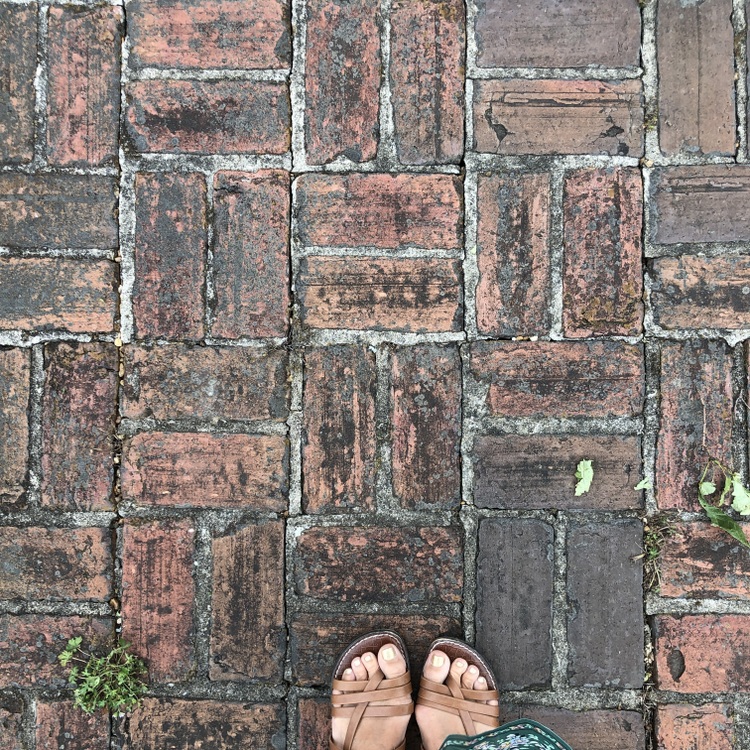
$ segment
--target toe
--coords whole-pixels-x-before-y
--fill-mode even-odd
[[[444,652],[435,649],[428,656],[423,671],[424,676],[428,679],[435,682],[443,683],[447,677],[450,667],[450,660]]]
[[[489,689],[486,679],[484,677],[480,677],[476,680],[474,689],[479,690],[485,690]],[[498,705],[498,700],[487,701],[489,705]]]
[[[344,672],[342,678],[345,681],[352,681],[356,680],[356,678],[352,669],[348,668],[344,670]]]
[[[474,665],[470,665],[467,670],[463,674],[461,680],[461,686],[466,689],[473,690],[479,674],[479,669]]]
[[[468,663],[463,659],[459,658],[452,662],[450,669],[450,673],[453,678],[460,683],[463,675],[466,671],[468,667]]]
[[[404,658],[397,647],[392,644],[386,644],[378,651],[378,663],[385,677],[391,679],[405,674],[406,670],[406,663]]]
[[[368,677],[372,677],[377,671],[379,667],[376,656],[371,652],[366,652],[362,657],[362,662],[366,670]]]
[[[352,662],[351,668],[357,680],[361,681],[367,679],[368,675],[366,668],[360,657],[356,657]]]

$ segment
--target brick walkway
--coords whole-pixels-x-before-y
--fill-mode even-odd
[[[750,169],[748,165],[746,19],[744,0],[474,0],[249,0],[132,0],[124,4],[0,1],[0,661],[0,750],[327,749],[326,686],[334,657],[351,638],[374,627],[395,626],[413,649],[416,674],[430,639],[447,631],[477,643],[495,665],[503,692],[502,716],[530,715],[556,728],[578,750],[739,750],[750,745],[750,557],[701,515],[694,486],[708,456],[719,458],[747,477],[747,340],[750,336]],[[150,665],[150,695],[129,718],[75,712],[55,655],[73,634],[103,644],[118,627]],[[660,581],[643,589],[643,525],[667,510],[675,528],[660,556]],[[590,493],[574,496],[574,467],[588,457],[596,472]],[[634,491],[643,476],[654,489]]]

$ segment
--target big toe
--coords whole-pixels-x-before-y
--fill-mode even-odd
[[[443,683],[447,677],[450,669],[450,660],[444,652],[437,650],[433,650],[428,656],[423,671],[424,676],[428,679],[434,682]]]
[[[378,663],[382,671],[386,678],[391,679],[401,676],[406,673],[406,662],[399,649],[394,644],[386,644],[378,651]]]

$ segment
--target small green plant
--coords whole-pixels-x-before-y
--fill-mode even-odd
[[[578,481],[575,488],[575,496],[579,496],[589,491],[594,476],[594,472],[591,460],[584,459],[579,462],[576,469],[575,476]]]
[[[724,530],[744,546],[750,548],[750,545],[741,526],[723,510],[723,506],[728,506],[731,497],[731,508],[743,516],[750,515],[750,493],[742,484],[740,476],[716,459],[710,459],[707,463],[698,482],[698,494],[699,502],[712,524]],[[717,472],[723,480],[723,487],[720,492],[717,486],[711,479],[715,478]],[[707,476],[712,467],[714,471],[711,478],[707,480]]]
[[[676,533],[676,527],[672,519],[665,514],[661,514],[644,520],[644,530],[643,553],[631,559],[635,560],[643,559],[644,569],[644,582],[646,589],[658,588],[661,584],[659,564],[659,558],[667,539]]]
[[[97,656],[81,649],[82,637],[77,637],[69,640],[65,649],[57,656],[63,667],[72,664],[68,680],[74,687],[74,704],[88,714],[98,709],[108,709],[114,712],[120,712],[131,709],[137,705],[147,690],[144,679],[147,674],[145,663],[138,657],[127,652],[130,645],[120,638],[116,646],[103,656]]]

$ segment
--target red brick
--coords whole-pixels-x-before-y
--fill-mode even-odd
[[[3,116],[0,120],[0,161],[4,163],[22,163],[32,161],[34,145],[34,116],[35,98],[34,79],[37,61],[37,3],[31,3],[25,6],[4,3],[0,9],[0,78],[3,82]]]
[[[277,521],[259,525],[248,526],[212,540],[213,580],[210,676],[211,680],[233,680],[282,679],[286,644],[286,630],[284,620],[284,522]]]
[[[550,326],[549,304],[550,300],[550,177],[546,174],[506,174],[479,175],[477,203],[477,256],[479,279],[476,291],[477,327],[481,333],[500,336],[546,334]]]
[[[0,699],[0,750],[24,750],[24,745],[21,740],[24,735],[24,707],[22,699],[18,696],[9,695]]]
[[[475,27],[478,47],[477,64],[482,67],[581,67],[593,65],[616,67],[637,66],[639,62],[640,44],[640,14],[637,0],[627,0],[614,4],[604,0],[569,0],[563,5],[545,0],[531,0],[521,3],[510,0],[478,0]]]
[[[292,622],[290,636],[290,653],[295,683],[304,686],[327,684],[330,678],[333,665],[350,643],[363,634],[384,629],[393,630],[403,634],[409,653],[412,676],[420,674],[431,642],[441,635],[463,636],[460,619],[436,614],[425,615],[389,614],[348,614],[344,617],[305,613],[299,613]]]
[[[640,81],[609,82],[586,80],[577,81],[544,79],[538,80],[499,80],[476,81],[474,87],[474,135],[477,152],[504,154],[602,154],[640,156],[643,152],[642,86]]]
[[[634,416],[642,411],[644,390],[643,352],[640,346],[617,342],[534,342],[512,343],[479,342],[473,345],[471,356],[471,370],[474,376],[488,387],[486,405],[491,415],[517,417],[542,416],[575,417]]]
[[[195,591],[193,568],[195,530],[189,520],[143,523],[128,522],[123,528],[122,577],[123,638],[133,645],[133,650],[147,662],[151,681],[161,682],[184,679],[189,676],[194,667],[193,627],[193,603]]]
[[[29,442],[28,414],[30,389],[30,350],[16,349],[0,349],[0,504],[14,504],[22,501],[26,477]]]
[[[750,169],[745,165],[708,165],[695,167],[677,167],[654,170],[651,179],[651,196],[654,206],[652,210],[652,237],[655,242],[665,244],[745,241],[750,240],[750,217],[745,209],[750,198]]]
[[[614,436],[538,436],[500,435],[477,437],[474,444],[475,461],[474,500],[478,507],[513,509],[583,509],[618,510],[641,508],[643,503],[643,493],[632,490],[641,479],[641,447],[639,438]],[[578,462],[584,458],[592,460],[595,475],[590,491],[576,498],[574,491],[576,482],[575,473]]]
[[[454,347],[425,345],[399,349],[394,353],[391,374],[393,490],[405,508],[455,507],[460,501],[461,364],[458,350]]]
[[[330,728],[330,718],[331,708],[329,699],[303,698],[299,700],[298,709],[299,722],[298,727],[298,746],[300,750],[329,750]]]
[[[193,68],[256,69],[289,67],[291,58],[291,49],[289,23],[289,3],[285,0],[202,0],[199,5],[191,0],[136,0],[128,5],[128,32],[132,39],[130,62],[137,67],[147,66],[185,69]]]
[[[659,507],[698,510],[697,485],[702,470],[709,458],[716,458],[728,464],[732,464],[731,457],[733,399],[731,378],[732,358],[728,347],[721,341],[665,342],[661,354],[661,373],[660,428],[657,440],[656,457],[656,491]]]
[[[126,120],[127,135],[135,150],[141,152],[219,154],[244,153],[285,153],[290,147],[289,119],[289,98],[286,84],[270,82],[226,81],[149,81],[130,83],[126,88],[128,106]]]
[[[660,257],[652,261],[652,273],[651,300],[655,322],[664,329],[686,328],[690,329],[701,328],[743,329],[750,326],[750,258],[743,256],[709,258],[697,256]]]
[[[750,617],[743,615],[688,615],[675,617],[667,615],[655,617],[657,683],[658,689],[684,693],[747,691],[750,680],[750,668],[745,655],[750,651]]]
[[[403,528],[390,527],[341,527],[309,528],[299,536],[294,573],[297,593],[315,599],[328,599],[366,603],[427,602],[431,601],[456,602],[461,600],[463,583],[462,540],[457,529],[448,527]]]
[[[397,153],[401,162],[407,164],[454,163],[462,159],[464,142],[463,114],[465,28],[463,3],[459,0],[395,0],[391,12],[391,59],[390,72]]]
[[[304,437],[302,451],[303,477],[303,504],[306,512],[314,513],[344,509],[369,510],[374,509],[374,490],[376,470],[375,417],[376,378],[377,374],[374,354],[366,347],[333,346],[309,351],[305,354],[305,380],[303,398]]]
[[[362,0],[357,3],[342,3],[337,0],[310,0],[307,6],[307,47],[305,67],[305,142],[308,161],[312,164],[325,164],[342,155],[355,162],[369,161],[376,156],[379,131],[379,88],[381,72],[380,39],[380,3],[376,0]]]
[[[50,7],[49,12],[49,77],[47,97],[47,153],[50,163],[60,165],[96,165],[104,163],[113,163],[117,160],[120,101],[120,48],[123,30],[124,15],[121,7],[105,6],[98,8]]]
[[[151,348],[124,346],[126,375],[123,390],[123,416],[136,419],[150,417],[158,420],[188,418],[219,420],[286,419],[288,407],[288,391],[286,369],[287,356],[284,350],[261,351],[243,347],[207,347],[173,344]]]
[[[0,258],[0,329],[17,329],[33,331],[65,330],[73,333],[90,332],[110,332],[114,330],[114,320],[117,309],[117,294],[115,288],[115,264],[109,261],[57,258],[7,258]]]
[[[301,320],[309,328],[337,328],[387,330],[424,333],[461,331],[463,314],[461,295],[461,262],[447,259],[344,257],[311,256],[302,260],[297,284]]]
[[[618,710],[599,710],[575,711],[558,708],[526,704],[519,706],[500,705],[500,720],[504,722],[526,717],[545,725],[554,731],[574,748],[584,748],[588,750],[642,750],[645,746],[645,735],[642,716],[639,712]]]
[[[29,175],[25,174],[1,173],[0,178],[0,245],[21,248],[85,248],[111,249],[118,247],[118,227],[115,217],[116,205],[114,178],[94,175],[54,174]]]
[[[598,335],[638,335],[642,329],[643,310],[642,295],[643,291],[641,259],[642,203],[642,185],[639,171],[634,169],[613,168],[575,171],[566,175],[564,187],[564,235],[563,328],[567,337],[588,337]]]
[[[477,563],[477,606],[476,613],[477,649],[494,667],[500,690],[550,686],[552,664],[552,643],[551,639],[554,561],[554,532],[551,525],[536,519],[507,519],[483,519],[480,524]]]
[[[290,298],[289,285],[289,245],[290,197],[289,173],[279,170],[262,170],[256,173],[218,172],[214,179],[214,215],[213,274],[215,297],[212,333],[225,338],[287,336]]]
[[[48,599],[69,601],[106,600],[112,589],[111,571],[112,555],[108,528],[72,529],[48,529],[36,527],[24,528],[1,527],[0,535],[0,598],[29,600]]]
[[[36,750],[92,750],[103,749],[109,746],[110,736],[110,721],[108,713],[102,710],[89,715],[74,706],[72,701],[39,701],[36,707]]]
[[[102,343],[47,344],[45,351],[45,379],[42,407],[42,505],[74,510],[110,510],[113,490],[113,437],[117,397],[117,381],[118,355],[114,345]]]
[[[103,618],[91,618],[75,616],[11,615],[0,615],[0,689],[13,688],[46,687],[60,689],[66,686],[68,670],[61,667],[56,657],[64,648],[69,638],[81,636],[87,650],[93,649],[98,653],[101,647],[109,648],[113,631],[111,622]]]
[[[154,432],[138,434],[123,444],[122,492],[124,498],[137,504],[176,507],[246,508],[281,512],[286,509],[288,457],[287,442],[284,437],[262,435]]]
[[[687,705],[670,705],[658,706],[656,714],[657,750],[732,750],[735,746],[733,740],[733,731],[732,708],[725,704],[710,703],[699,706]]]
[[[282,704],[259,704],[230,702],[226,700],[192,700],[145,698],[141,705],[133,710],[129,723],[129,737],[124,750],[176,750],[180,748],[204,748],[212,750],[234,750],[250,741],[253,748],[276,748],[285,746],[285,712]]]
[[[202,290],[204,285],[207,247],[207,199],[205,177],[200,174],[152,174],[136,175],[135,282],[133,292],[133,306],[137,335],[142,338],[158,337],[162,338],[201,339],[204,334],[204,307]]]
[[[657,59],[659,74],[659,93],[658,102],[660,147],[666,155],[691,154],[712,154],[735,155],[734,56],[734,34],[732,26],[732,0],[710,0],[699,3],[686,3],[681,0],[665,0],[659,4],[657,12]]]
[[[590,522],[573,525],[568,531],[567,610],[567,629],[569,645],[568,678],[571,685],[577,687],[601,687],[640,688],[644,680],[642,586],[642,563],[638,556],[642,553],[643,526],[640,521],[625,519],[611,522]]]
[[[460,249],[462,241],[462,188],[460,178],[448,175],[380,174],[307,174],[297,179],[298,229],[301,243],[307,246],[335,246],[339,247],[368,246],[387,249],[405,246],[433,249]]]

